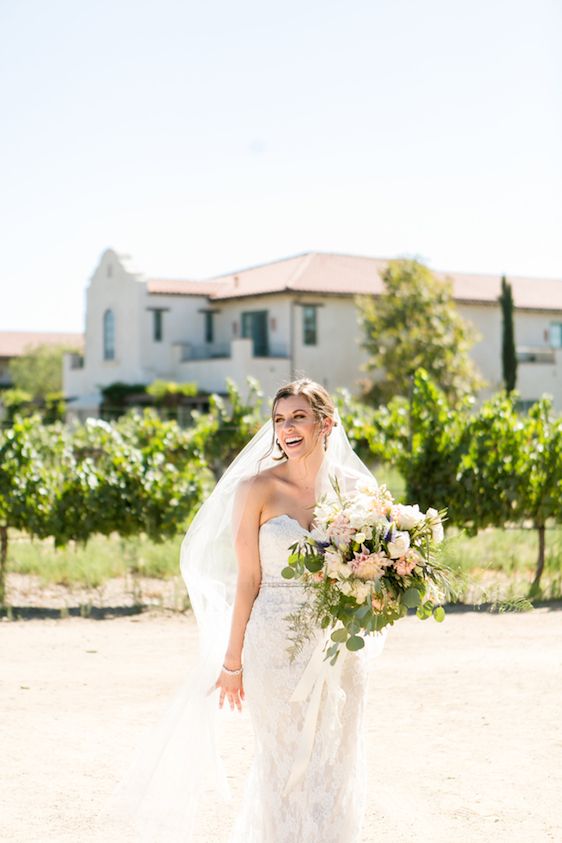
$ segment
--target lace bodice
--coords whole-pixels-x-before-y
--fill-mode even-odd
[[[281,577],[281,570],[286,566],[289,553],[289,546],[309,533],[301,524],[289,515],[283,514],[269,519],[261,525],[259,533],[259,545],[262,574],[262,585],[273,583],[278,584],[297,585]]]

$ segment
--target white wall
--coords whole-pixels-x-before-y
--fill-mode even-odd
[[[473,323],[482,336],[472,350],[471,355],[489,385],[482,391],[482,399],[503,387],[501,354],[502,332],[501,312],[499,306],[473,305],[459,304],[459,311],[464,318]],[[558,397],[556,401],[558,408],[562,409],[562,371],[560,365],[560,355],[556,355],[557,363],[552,364],[538,363],[518,363],[517,388],[523,400],[534,400],[546,392]],[[517,348],[525,347],[548,348],[548,334],[550,322],[562,321],[562,312],[554,311],[534,311],[516,310],[514,316],[515,341]]]
[[[279,387],[291,378],[290,360],[286,358],[253,358],[252,353],[252,341],[248,339],[236,339],[231,344],[232,356],[226,359],[192,360],[178,362],[176,369],[179,382],[194,382],[207,391],[224,393],[226,389],[226,381],[227,377],[235,381],[239,387],[243,396],[247,395],[248,388],[246,377],[250,375],[258,380],[262,389],[266,395],[272,396]]]
[[[363,333],[353,298],[347,297],[303,295],[294,309],[295,317],[295,371],[297,376],[304,375],[322,383],[329,391],[343,386],[356,395],[359,391],[359,381],[365,377],[365,373],[360,369],[368,357],[361,345]],[[321,304],[317,309],[317,345],[305,345],[303,334],[303,304]]]
[[[143,374],[140,362],[140,355],[142,339],[142,304],[144,296],[144,284],[141,277],[128,269],[124,261],[111,250],[106,250],[90,281],[87,292],[85,363],[88,381],[91,387],[108,384],[115,381],[143,382]],[[110,308],[115,315],[115,360],[103,360],[103,313]]]
[[[200,347],[204,342],[204,316],[201,310],[209,306],[207,296],[191,296],[149,295],[145,290],[142,302],[140,317],[142,325],[142,339],[140,353],[141,365],[145,380],[150,381],[160,378],[172,380],[176,378],[176,357],[174,343],[191,343]],[[154,318],[152,308],[164,308],[162,341],[154,340],[153,322]]]

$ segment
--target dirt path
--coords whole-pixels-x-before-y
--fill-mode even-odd
[[[390,632],[384,653],[371,682],[368,728],[371,798],[363,840],[384,843],[505,841],[509,843],[562,840],[562,612],[539,609],[521,616],[454,612],[442,625],[407,617]],[[118,843],[105,830],[94,828],[93,817],[112,787],[143,728],[155,720],[178,685],[195,643],[194,623],[188,617],[157,615],[101,621],[78,619],[5,622],[0,625],[0,681],[2,769],[0,775],[0,839],[16,843]],[[224,751],[234,790],[234,803],[211,819],[202,841],[225,840],[253,749],[249,720],[243,714]]]

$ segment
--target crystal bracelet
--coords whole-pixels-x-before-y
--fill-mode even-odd
[[[239,675],[243,672],[243,668],[242,666],[238,669],[233,669],[235,670],[230,669],[223,665],[222,669],[226,674],[231,675]]]

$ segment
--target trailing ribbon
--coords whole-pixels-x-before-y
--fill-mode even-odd
[[[321,638],[310,659],[291,697],[289,702],[303,702],[310,697],[304,720],[301,736],[292,769],[284,790],[285,797],[303,777],[308,766],[315,738],[323,688],[325,683],[333,686],[340,683],[342,666],[346,649],[342,648],[335,665],[331,665],[329,660],[324,660],[324,649],[328,639],[326,635]]]

